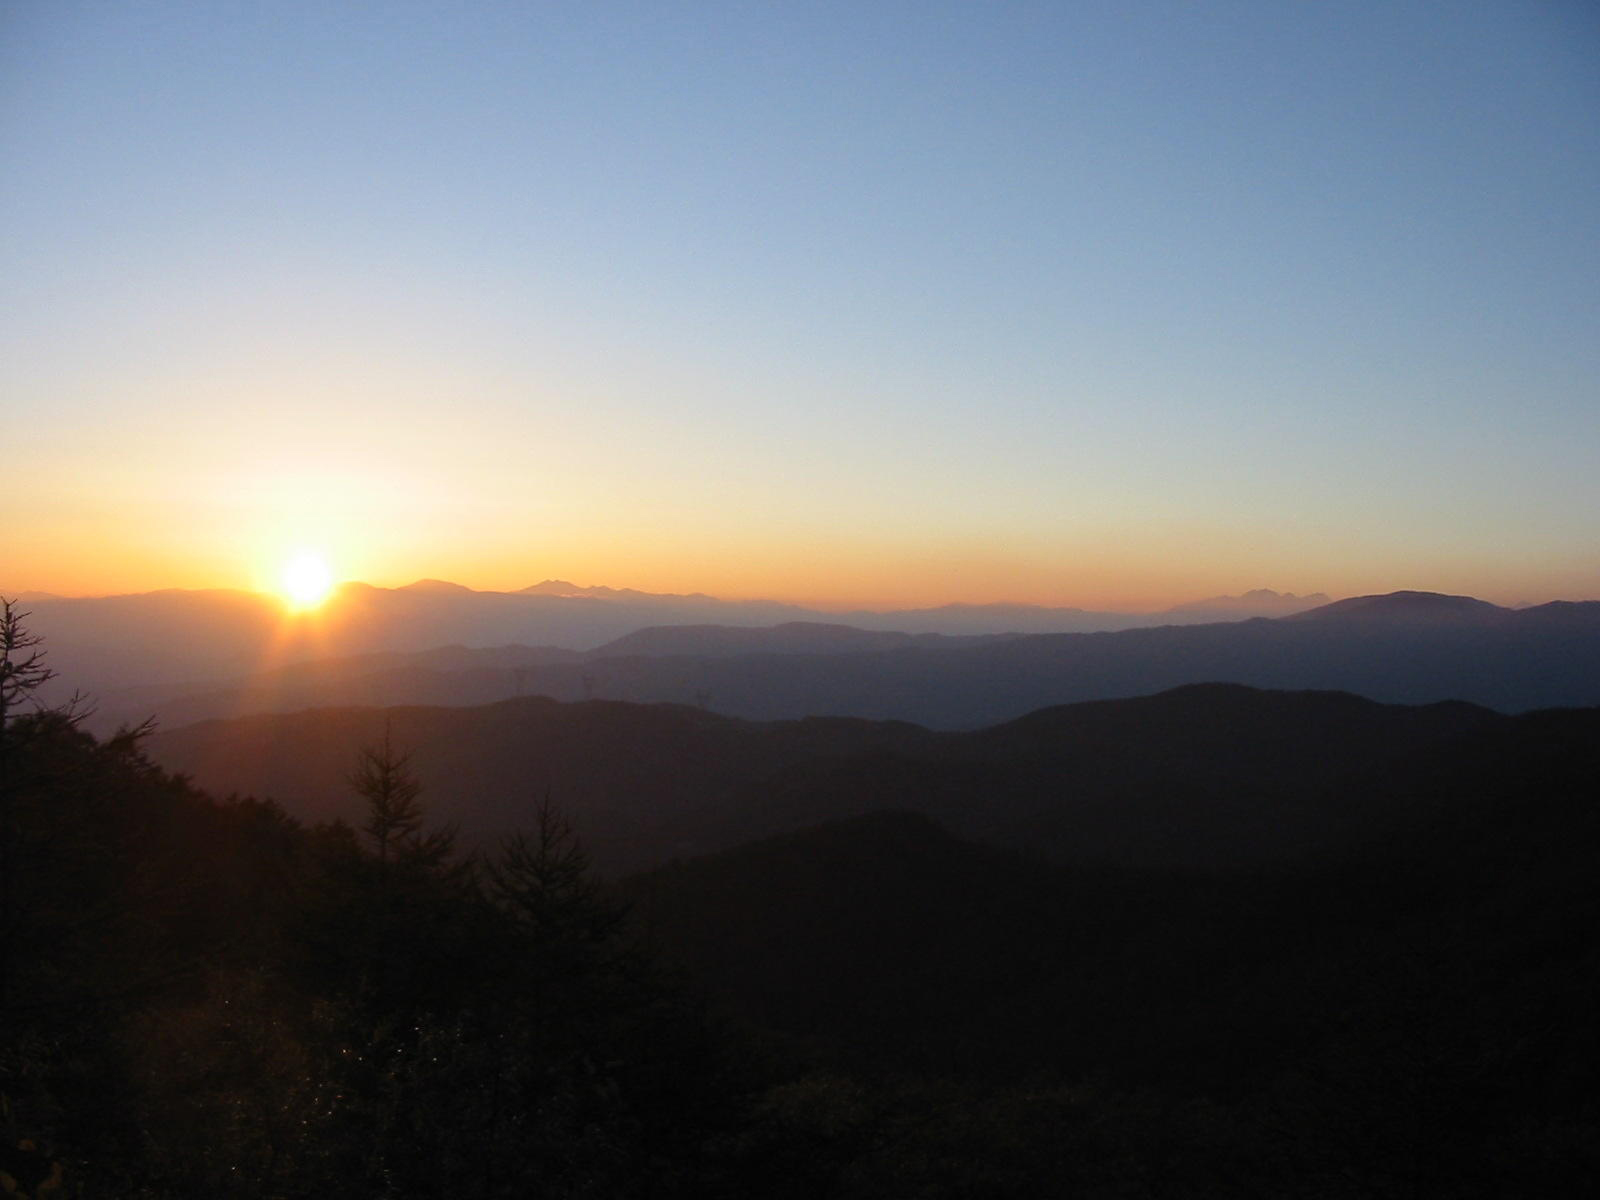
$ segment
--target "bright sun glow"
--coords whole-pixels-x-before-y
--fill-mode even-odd
[[[285,565],[282,575],[282,590],[292,610],[305,610],[318,607],[332,591],[334,582],[332,572],[324,558],[317,553],[305,552],[297,555]]]

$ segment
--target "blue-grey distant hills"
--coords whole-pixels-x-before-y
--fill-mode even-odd
[[[866,630],[833,622],[784,622],[763,627],[690,623],[651,625],[583,651],[552,645],[447,646],[321,658],[207,681],[199,670],[166,682],[100,692],[100,725],[155,716],[167,727],[212,717],[341,705],[480,704],[524,695],[686,704],[733,716],[767,720],[823,715],[911,721],[942,729],[979,727],[1053,704],[1139,695],[1188,684],[1218,681],[1270,688],[1344,690],[1393,704],[1464,700],[1506,712],[1600,703],[1600,602],[1561,602],[1510,610],[1468,597],[1401,592],[1342,600],[1278,618],[1082,633],[966,636]],[[178,635],[148,630],[136,649],[147,656]],[[442,637],[453,627],[440,621],[431,632]]]
[[[938,728],[973,728],[1060,703],[1140,695],[1193,683],[1223,681],[1266,688],[1343,690],[1385,702],[1417,704],[1460,699],[1506,712],[1600,703],[1600,602],[1556,603],[1515,611],[1464,598],[1404,592],[1340,602],[1288,618],[1147,628],[1104,633],[1039,635],[834,654],[679,654],[591,657],[581,667],[549,666],[530,672],[529,690],[567,699],[595,696],[642,701],[698,702],[718,712],[760,719],[829,715],[906,720]],[[574,686],[575,675],[588,681],[583,690]]]
[[[29,627],[44,637],[61,678],[119,708],[108,693],[130,688],[180,688],[186,694],[246,679],[293,663],[389,653],[414,653],[448,645],[479,649],[516,645],[588,652],[646,628],[704,626],[749,629],[795,624],[841,626],[872,633],[971,637],[1013,633],[1083,632],[1266,615],[1307,607],[1322,597],[1286,597],[1265,590],[1206,602],[1167,614],[1128,614],[1023,605],[960,605],[881,612],[826,613],[772,601],[727,601],[701,594],[657,594],[548,580],[517,592],[476,591],[448,581],[425,579],[397,589],[347,583],[316,613],[290,620],[275,597],[236,590],[174,590],[76,599],[24,592]],[[787,638],[790,648],[829,649],[818,641],[829,635],[801,633]],[[758,648],[779,649],[775,641]]]
[[[977,645],[1024,634],[955,635],[869,630],[842,624],[796,621],[768,627],[748,628],[718,625],[653,626],[618,638],[589,653],[592,660],[635,656],[697,655],[724,657],[752,654],[834,654],[921,648],[946,648]]]
[[[1509,609],[1470,597],[1418,591],[1399,591],[1391,593],[1353,597],[1291,614],[1284,614],[1287,618],[1319,622],[1367,623],[1375,626],[1432,628],[1445,627],[1510,627],[1529,611],[1536,613],[1535,620],[1543,620],[1564,610],[1562,605],[1545,605],[1533,610]]]

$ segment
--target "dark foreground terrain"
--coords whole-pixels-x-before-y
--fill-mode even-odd
[[[305,714],[301,740],[258,741],[276,800],[219,798],[153,764],[134,737],[97,741],[60,716],[8,716],[0,743],[0,1089],[5,1101],[0,1180],[26,1194],[151,1197],[636,1197],[1483,1196],[1583,1194],[1596,1173],[1600,886],[1600,709],[1501,716],[1463,705],[1392,709],[1348,696],[1213,687],[1045,712],[973,735],[844,721],[752,727],[691,710],[523,701],[479,710],[417,710],[372,714]],[[494,818],[526,832],[473,854],[425,810],[451,776],[477,769],[509,797]],[[565,819],[591,839],[654,866],[611,885],[593,874]],[[295,792],[293,768],[336,761],[347,807]],[[499,753],[516,744],[550,763],[545,775]],[[686,828],[717,853],[674,853]],[[589,792],[570,777],[586,769],[604,778]]]

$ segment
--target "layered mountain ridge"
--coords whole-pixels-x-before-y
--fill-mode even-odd
[[[1397,764],[1514,720],[1471,705],[1391,706],[1340,693],[1274,692],[1214,683],[1146,697],[1058,706],[1000,726],[967,733],[940,733],[907,723],[834,718],[752,723],[684,706],[522,698],[474,708],[325,709],[206,722],[156,735],[149,743],[153,758],[211,791],[279,797],[303,820],[357,819],[360,809],[346,782],[357,749],[387,736],[408,750],[436,816],[479,838],[526,824],[530,807],[545,795],[557,798],[610,869],[631,869],[833,819],[889,808],[917,811],[965,836],[1063,859],[1201,868],[1281,861],[1320,851],[1408,816],[1384,807]]]
[[[970,728],[1001,722],[1053,704],[1139,695],[1192,683],[1226,681],[1271,688],[1344,690],[1394,704],[1460,699],[1506,712],[1600,703],[1600,602],[1558,602],[1514,611],[1464,597],[1406,592],[1336,602],[1288,618],[1178,625],[1084,634],[958,636],[867,630],[835,623],[786,622],[773,626],[653,624],[583,652],[555,646],[441,647],[312,660],[222,680],[193,679],[100,693],[98,721],[107,729],[154,715],[168,727],[210,717],[339,705],[480,704],[521,695],[692,704],[731,716],[768,720],[830,715],[906,720],[938,728]],[[440,638],[452,630],[449,621],[435,621],[418,630]],[[141,645],[160,645],[159,628]]]

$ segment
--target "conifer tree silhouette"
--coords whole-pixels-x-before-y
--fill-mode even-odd
[[[411,770],[411,754],[397,751],[393,745],[389,724],[386,720],[382,743],[362,747],[359,752],[357,766],[348,779],[354,791],[367,802],[367,816],[361,828],[375,843],[380,862],[388,863],[392,847],[417,839],[423,820],[423,810],[418,798],[422,787]]]

